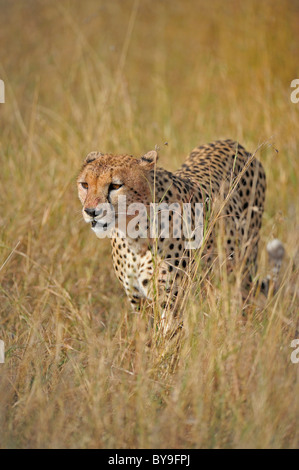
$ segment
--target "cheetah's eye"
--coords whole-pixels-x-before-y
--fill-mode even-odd
[[[84,182],[82,182],[80,183],[83,188],[87,190],[88,188],[88,183]]]
[[[113,190],[117,190],[121,188],[123,185],[124,184],[119,184],[111,183],[109,187],[109,192]]]

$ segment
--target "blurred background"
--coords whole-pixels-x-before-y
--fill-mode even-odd
[[[159,145],[160,165],[175,170],[195,146],[215,139],[230,138],[238,141],[253,153],[262,144],[257,155],[265,166],[268,186],[260,249],[260,271],[266,271],[266,242],[277,236],[285,243],[290,267],[295,263],[298,244],[299,104],[291,101],[291,81],[299,77],[299,0],[226,0],[105,0],[72,1],[26,0],[0,0],[0,77],[5,83],[5,103],[0,105],[0,337],[6,344],[6,363],[1,365],[0,445],[4,447],[131,447],[239,447],[298,447],[298,369],[289,360],[289,341],[295,337],[298,318],[296,287],[283,300],[277,299],[265,307],[267,315],[247,325],[243,341],[239,326],[220,328],[224,308],[214,299],[191,310],[196,317],[192,349],[186,349],[184,364],[190,359],[188,373],[184,365],[174,377],[171,361],[160,361],[161,351],[151,351],[151,359],[141,356],[143,340],[136,336],[138,330],[112,268],[109,240],[98,241],[83,222],[75,182],[84,157],[93,150],[139,156]],[[287,281],[295,284],[290,270]]]

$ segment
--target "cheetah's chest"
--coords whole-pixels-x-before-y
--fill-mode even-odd
[[[117,236],[112,238],[112,253],[114,269],[118,278],[124,287],[127,295],[131,298],[134,304],[134,299],[136,300],[150,297],[149,291],[150,281],[153,275],[153,260],[151,251],[142,249],[141,244],[137,241]]]

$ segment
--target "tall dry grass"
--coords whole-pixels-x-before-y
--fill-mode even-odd
[[[299,39],[298,35],[299,3],[294,1],[167,1],[128,0],[75,2],[26,1],[0,2],[0,23],[1,45],[0,76],[6,83],[6,104],[0,104],[1,143],[0,216],[0,339],[5,341],[6,355],[5,364],[0,364],[0,447],[164,448],[299,447],[299,365],[290,361],[290,341],[298,337],[298,180],[298,131],[299,105],[290,102],[291,81],[298,76]],[[253,304],[245,320],[233,281],[216,269],[210,283],[197,285],[189,294],[184,314],[185,334],[178,346],[166,342],[154,330],[148,331],[145,316],[132,314],[112,269],[109,240],[98,241],[82,220],[74,182],[83,158],[91,149],[139,155],[159,144],[161,165],[175,170],[195,145],[227,136],[239,141],[253,152],[262,142],[271,142],[258,154],[267,172],[268,186],[260,249],[260,277],[266,273],[266,241],[277,236],[284,242],[288,254],[283,271],[281,287],[273,299]]]

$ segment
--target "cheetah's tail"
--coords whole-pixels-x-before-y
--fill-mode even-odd
[[[283,243],[278,239],[274,239],[267,244],[268,260],[270,272],[265,279],[261,282],[261,292],[266,296],[268,296],[270,292],[274,293],[278,290],[279,286],[279,275],[282,264],[285,254],[285,249]]]

